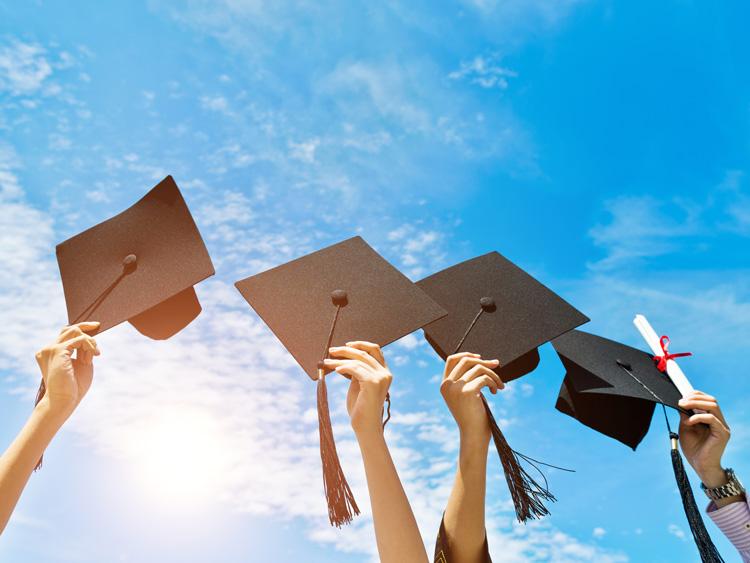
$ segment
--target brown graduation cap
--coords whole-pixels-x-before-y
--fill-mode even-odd
[[[455,265],[423,279],[416,284],[449,312],[447,316],[424,327],[425,337],[441,358],[463,351],[479,354],[485,359],[498,359],[501,365],[495,370],[504,381],[515,379],[535,369],[539,361],[537,347],[588,321],[587,317],[530,275],[497,252],[492,252]],[[521,466],[520,461],[526,457],[511,449],[502,434],[483,395],[482,397],[492,430],[494,441],[500,457],[519,521],[540,517],[548,513],[542,501],[555,499],[549,491],[539,486]]]
[[[671,430],[665,406],[670,407],[683,413],[690,414],[677,405],[682,395],[669,377],[658,368],[660,359],[638,349],[595,335],[576,330],[567,333],[554,340],[553,345],[567,371],[557,400],[556,408],[587,426],[619,441],[635,450],[648,431],[656,404],[662,405],[671,443],[671,457],[676,480],[688,522],[702,561],[706,563],[723,561],[706,529],[692,492],[677,445],[678,435]]]
[[[141,333],[154,339],[166,339],[188,325],[202,310],[192,286],[214,274],[214,268],[198,229],[178,188],[171,176],[167,176],[134,205],[117,215],[57,245],[56,250],[70,324],[86,321],[100,321],[99,333],[127,320]],[[37,395],[37,404],[45,391],[43,381]]]
[[[192,286],[214,274],[214,268],[204,243],[187,206],[173,178],[169,175],[135,204],[121,213],[57,245],[56,251],[70,324],[94,319],[100,322],[99,333],[127,320],[143,334],[155,339],[169,338],[190,323],[202,310]]]
[[[328,348],[333,345],[342,345],[351,340],[366,340],[384,346],[445,315],[445,311],[424,292],[382,257],[360,237],[354,237],[238,282],[236,286],[246,300],[276,335],[311,379],[316,380],[321,454],[325,494],[328,502],[330,523],[337,526],[350,522],[358,509],[339,462],[334,442],[328,410],[324,371],[320,363],[328,357]]]

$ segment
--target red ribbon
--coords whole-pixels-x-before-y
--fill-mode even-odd
[[[664,355],[653,356],[653,360],[657,362],[657,369],[662,372],[666,372],[667,365],[667,361],[680,357],[692,356],[692,352],[676,353],[668,353],[668,348],[671,340],[665,335],[660,337],[660,344]]]

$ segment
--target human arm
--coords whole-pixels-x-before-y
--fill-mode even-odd
[[[326,366],[351,379],[347,400],[347,408],[362,455],[371,503],[378,552],[382,563],[424,563],[428,560],[424,544],[414,515],[392,459],[384,437],[382,422],[383,405],[393,377],[386,364],[379,346],[365,342],[349,342],[346,346],[330,348],[331,359],[325,361]]]
[[[487,555],[485,519],[486,468],[491,432],[487,416],[480,395],[482,389],[486,387],[494,394],[505,385],[492,369],[499,365],[498,360],[485,361],[478,354],[460,353],[447,358],[440,388],[443,397],[459,428],[460,444],[458,464],[453,486],[443,517],[444,542],[450,546],[450,563],[478,563],[486,560]]]
[[[82,323],[62,329],[56,341],[37,352],[36,359],[41,371],[45,389],[45,393],[33,410],[28,420],[18,435],[0,458],[0,534],[4,530],[33,471],[47,446],[77,406],[90,387],[93,375],[93,356],[99,354],[95,340],[84,332],[98,327],[98,323]],[[71,357],[76,349],[76,358]]]

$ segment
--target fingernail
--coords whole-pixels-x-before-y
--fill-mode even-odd
[[[492,362],[491,363],[495,364],[499,364],[499,360],[498,359],[494,359],[490,361]]]

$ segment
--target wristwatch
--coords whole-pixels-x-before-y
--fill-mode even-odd
[[[737,477],[735,473],[731,468],[724,469],[728,483],[712,488],[708,488],[701,482],[701,488],[709,498],[714,501],[730,497],[742,495],[746,492],[744,487]]]

